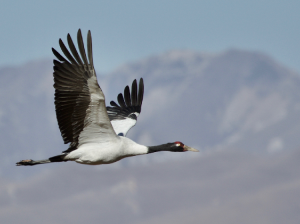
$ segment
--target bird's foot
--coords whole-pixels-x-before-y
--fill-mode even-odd
[[[22,166],[35,165],[33,163],[34,161],[30,159],[26,160],[21,160],[21,161],[16,163],[17,166]]]

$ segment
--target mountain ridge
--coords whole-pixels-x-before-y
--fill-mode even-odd
[[[300,124],[297,120],[300,115],[300,95],[298,91],[300,84],[300,80],[296,73],[289,70],[264,54],[239,50],[231,50],[216,54],[205,54],[184,50],[186,51],[171,51],[134,62],[121,66],[111,73],[105,76],[98,76],[98,81],[106,96],[106,105],[111,100],[115,101],[118,93],[123,92],[124,87],[131,84],[133,79],[143,77],[145,81],[145,94],[142,111],[136,126],[129,132],[128,136],[141,144],[152,145],[175,141],[179,141],[203,151],[221,148],[236,148],[259,152],[273,152],[292,149],[300,146],[300,140],[297,136],[300,130]],[[68,148],[63,144],[57,124],[54,106],[52,64],[50,60],[42,60],[37,62],[33,61],[16,68],[10,68],[0,69],[0,75],[2,82],[0,108],[0,129],[3,134],[0,149],[4,156],[0,159],[2,166],[0,175],[18,175],[23,176],[27,171],[10,168],[17,160],[29,158],[35,159],[53,156]],[[150,156],[145,159],[131,158],[129,163],[148,163],[147,161],[186,157],[190,154],[163,154]],[[45,166],[34,170],[47,169]]]

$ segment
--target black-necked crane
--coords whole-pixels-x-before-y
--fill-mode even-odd
[[[131,93],[127,85],[124,90],[124,96],[120,93],[117,98],[119,105],[113,101],[110,102],[111,107],[106,107],[105,101],[105,97],[98,83],[93,61],[91,32],[88,30],[87,41],[87,56],[84,45],[80,28],[77,34],[78,47],[80,56],[69,34],[67,35],[67,39],[70,51],[66,47],[60,38],[59,43],[60,47],[65,56],[64,57],[52,48],[53,53],[59,61],[54,60],[54,73],[55,103],[57,120],[61,134],[65,144],[70,143],[69,148],[59,155],[43,160],[23,160],[17,163],[18,166],[28,166],[56,162],[74,161],[78,163],[92,165],[109,164],[127,157],[152,153],[162,151],[179,152],[192,151],[197,152],[198,150],[185,145],[180,141],[154,146],[147,146],[141,145],[125,137],[129,129],[134,126],[140,113],[143,99],[144,89],[143,78],[140,79],[138,89],[136,80],[132,82]]]

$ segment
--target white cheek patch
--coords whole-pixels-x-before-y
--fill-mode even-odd
[[[176,144],[177,147],[181,146],[179,145],[181,144]]]

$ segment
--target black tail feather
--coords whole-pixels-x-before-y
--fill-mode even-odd
[[[67,155],[65,154],[63,155],[59,155],[52,157],[49,158],[50,162],[65,162],[68,160],[64,160],[65,156]]]

